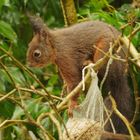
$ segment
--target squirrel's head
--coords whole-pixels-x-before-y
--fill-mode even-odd
[[[53,53],[53,49],[51,45],[50,38],[49,30],[40,17],[38,17],[30,16],[29,18],[35,34],[34,35],[30,43],[29,42],[29,47],[27,53],[27,64],[28,62],[29,66],[34,67],[42,67],[48,63],[52,57]]]

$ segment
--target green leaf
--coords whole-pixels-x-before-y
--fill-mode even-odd
[[[9,48],[8,44],[5,43],[4,40],[0,42],[0,47],[1,47],[7,51],[9,50]],[[4,52],[0,51],[0,56],[6,53],[4,53]]]
[[[0,0],[0,10],[1,10],[3,6],[10,6],[9,0]]]
[[[8,69],[11,74],[12,74],[13,78],[14,79],[16,83],[18,83],[22,85],[25,85],[26,83],[26,81],[23,75],[19,70],[17,67],[11,67]]]
[[[0,70],[0,92],[4,92],[6,88],[4,84],[5,78],[3,71]]]
[[[16,105],[15,110],[13,114],[12,119],[20,119],[24,114],[23,108],[22,110],[18,105],[17,107]]]
[[[43,112],[47,112],[49,109],[48,105],[45,105],[41,103],[41,98],[39,99],[31,99],[27,101],[26,100],[24,104],[25,104],[26,111],[27,109],[29,113],[30,111],[30,115],[34,118],[35,118],[41,114]],[[12,119],[21,119],[25,114],[23,110],[24,109],[22,109],[18,106],[17,105],[13,114]]]
[[[0,21],[0,33],[3,37],[7,38],[13,42],[15,43],[17,39],[17,35],[16,34],[10,25],[10,24],[7,23],[1,20]]]
[[[0,102],[0,116],[2,116],[6,118],[11,118],[11,117],[13,114],[15,107],[15,106],[12,102],[5,100],[7,101]]]
[[[55,74],[49,79],[48,84],[50,86],[52,86],[58,82],[58,75]]]
[[[27,5],[28,0],[24,0],[24,5]]]
[[[0,0],[0,11],[5,2],[5,0]]]

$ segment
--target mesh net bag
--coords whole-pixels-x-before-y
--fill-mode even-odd
[[[66,131],[64,131],[63,136],[64,139],[77,140],[98,140],[100,139],[100,135],[99,133],[102,129],[103,131],[104,121],[104,105],[102,95],[100,90],[98,86],[98,79],[97,74],[93,69],[93,63],[92,65],[90,64],[83,69],[83,74],[85,70],[85,69],[89,69],[91,74],[91,83],[86,96],[84,100],[73,112],[73,118],[70,118],[66,124],[66,126],[69,136],[66,133]],[[84,83],[84,78],[83,81]]]

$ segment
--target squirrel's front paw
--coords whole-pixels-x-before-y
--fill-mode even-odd
[[[68,115],[69,117],[73,117],[73,109],[77,107],[78,103],[77,105],[77,101],[73,100],[72,99],[69,103],[68,111]]]

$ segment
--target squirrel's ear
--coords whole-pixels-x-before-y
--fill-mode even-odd
[[[28,14],[29,19],[35,33],[39,33],[39,35],[42,31],[45,32],[46,28],[46,26],[43,21],[39,16],[32,16]]]

